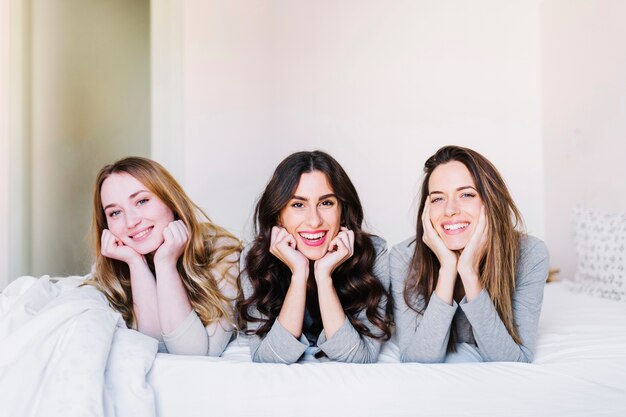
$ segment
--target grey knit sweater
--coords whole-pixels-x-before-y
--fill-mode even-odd
[[[540,240],[531,236],[523,236],[521,243],[520,258],[518,262],[515,291],[513,297],[514,320],[522,344],[517,344],[506,330],[485,288],[473,301],[468,302],[465,297],[457,304],[448,305],[433,293],[429,302],[424,311],[424,298],[420,295],[412,300],[419,311],[423,309],[423,314],[419,314],[407,306],[403,294],[404,288],[415,247],[415,238],[408,239],[393,247],[390,253],[390,267],[391,289],[394,302],[394,316],[402,362],[442,363],[445,359],[451,326],[455,326],[458,343],[469,343],[475,345],[484,361],[532,362],[538,322],[542,304],[544,287],[548,272],[549,256],[545,244]]]
[[[322,350],[330,360],[355,363],[367,363],[376,362],[381,344],[379,340],[359,334],[347,318],[331,339],[327,339],[323,330],[316,341],[317,351]],[[289,364],[298,361],[310,345],[304,334],[298,339],[283,327],[276,318],[268,334],[261,337],[254,335],[250,336],[250,349],[253,362],[268,362]],[[389,290],[388,263],[388,252],[385,240],[376,236],[372,236],[372,241],[376,254],[376,259],[373,273],[387,291]],[[241,272],[240,279],[244,297],[249,298],[253,292],[253,288],[245,269],[245,260],[249,250],[249,245],[244,250],[241,257]],[[375,334],[381,332],[366,317],[365,311],[361,311],[356,317]],[[259,327],[259,323],[248,323],[249,330],[253,330]],[[253,307],[250,311],[252,316],[260,317],[260,313]],[[378,307],[384,312],[386,300]]]

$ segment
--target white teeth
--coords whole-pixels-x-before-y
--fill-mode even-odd
[[[465,228],[469,226],[469,223],[457,223],[453,224],[448,224],[443,226],[445,230],[456,230]]]
[[[149,228],[136,234],[131,236],[132,239],[137,239],[142,237],[146,235],[152,228]]]
[[[325,234],[327,232],[321,232],[313,234],[305,233],[299,233],[301,234],[299,235],[308,240],[316,240],[322,238]]]

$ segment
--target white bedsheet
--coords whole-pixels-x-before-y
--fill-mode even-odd
[[[91,287],[79,287],[82,281],[80,277],[64,278],[54,284],[47,278],[21,277],[10,284],[0,295],[0,417],[45,416],[74,417],[99,416],[114,417],[118,416],[151,417],[155,415],[153,390],[146,382],[146,375],[152,365],[158,345],[156,340],[126,328],[119,314],[112,310],[101,293]]]
[[[195,416],[399,416],[412,415],[435,416],[601,416],[626,417],[626,305],[568,291],[565,284],[547,284],[534,363],[434,364],[399,364],[397,346],[391,342],[384,346],[378,364],[362,365],[321,362],[309,356],[305,362],[292,365],[251,363],[246,338],[242,337],[230,344],[222,358],[194,357],[158,354],[156,340],[125,328],[118,314],[109,308],[102,294],[90,287],[77,288],[81,279],[67,278],[55,284],[44,278],[21,277],[0,293],[0,417],[43,416],[151,416],[172,417]]]
[[[564,284],[546,285],[544,306],[540,323],[535,363],[531,364],[511,363],[451,364],[399,364],[397,345],[388,342],[381,354],[381,363],[370,365],[331,363],[311,363],[312,357],[307,362],[291,365],[250,363],[246,339],[242,337],[230,345],[222,358],[186,357],[159,354],[149,375],[149,381],[155,389],[158,415],[162,417],[187,416],[404,416],[557,416],[626,417],[626,305],[569,292]]]

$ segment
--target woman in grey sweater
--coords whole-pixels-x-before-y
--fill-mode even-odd
[[[390,253],[390,271],[396,327],[403,362],[511,361],[531,362],[548,269],[548,253],[544,243],[519,231],[521,217],[499,172],[485,157],[470,149],[446,145],[426,161],[419,208],[416,236],[395,246]]]
[[[241,282],[244,298],[237,306],[241,326],[251,335],[250,344],[252,359],[257,362],[295,363],[306,351],[336,361],[365,363],[377,361],[381,342],[390,337],[390,320],[386,308],[389,286],[386,242],[362,231],[363,212],[356,190],[342,167],[328,154],[317,151],[293,153],[280,163],[256,206],[256,237],[241,256]]]

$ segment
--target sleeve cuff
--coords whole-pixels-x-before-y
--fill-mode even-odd
[[[455,300],[452,300],[452,305],[450,305],[444,301],[440,298],[438,296],[435,292],[433,292],[429,301],[427,308],[429,310],[433,309],[434,310],[450,316],[451,317],[453,316],[459,306]]]
[[[483,314],[493,308],[493,304],[486,289],[484,287],[476,298],[472,301],[468,301],[466,297],[463,298],[459,304],[459,305],[468,318],[476,316],[478,314]]]
[[[259,362],[280,362],[288,364],[295,363],[304,353],[309,346],[305,336],[301,335],[300,339],[295,338],[291,333],[282,326],[278,319],[276,319],[270,330],[261,344],[255,355]]]
[[[173,331],[167,334],[162,334],[164,342],[169,353],[189,355],[206,355],[208,351],[208,335],[205,328],[196,312],[192,310],[184,321]]]
[[[360,335],[354,328],[347,317],[346,317],[345,321],[330,339],[327,339],[324,330],[322,330],[317,342],[318,347],[330,358],[348,357],[352,351],[358,348],[360,340]]]
[[[180,338],[183,335],[193,326],[195,322],[200,321],[200,320],[196,312],[192,309],[188,316],[180,323],[178,327],[171,332],[166,334],[162,332],[162,335],[164,342],[168,343]]]

